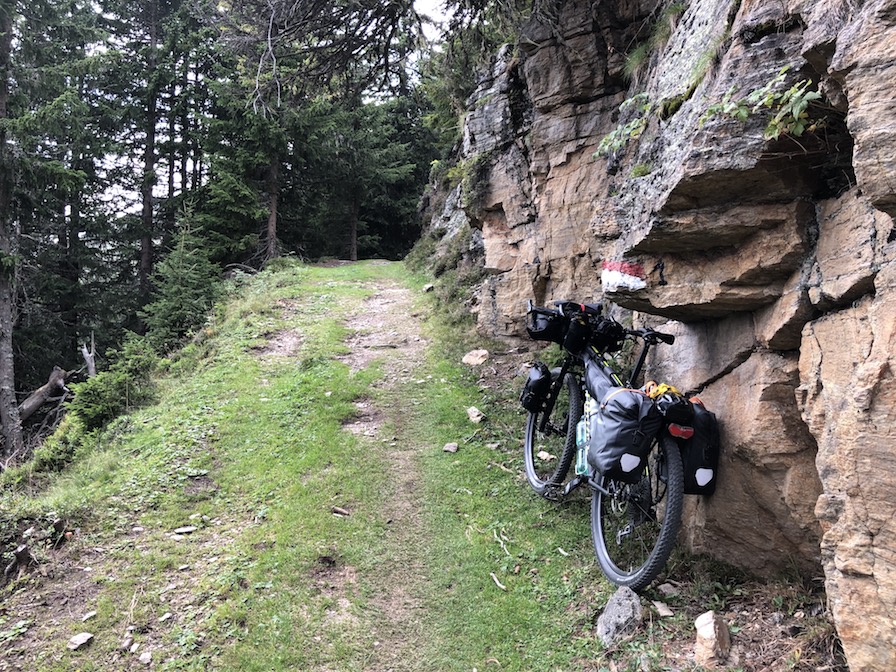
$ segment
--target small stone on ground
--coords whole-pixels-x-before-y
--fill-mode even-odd
[[[618,589],[610,599],[597,621],[597,635],[605,647],[609,647],[624,638],[634,633],[638,628],[642,620],[642,611],[639,596],[630,588],[623,586]]]
[[[68,643],[67,648],[74,651],[80,649],[88,644],[93,640],[94,636],[92,633],[82,632],[72,637]]]

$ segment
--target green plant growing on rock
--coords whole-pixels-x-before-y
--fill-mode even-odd
[[[809,88],[812,84],[812,80],[802,80],[783,92],[776,102],[777,112],[765,129],[765,137],[775,139],[784,134],[800,137],[806,130],[813,131],[822,123],[810,117],[808,109],[811,104],[821,98],[821,93]]]
[[[462,193],[463,207],[472,207],[484,194],[484,190],[487,185],[487,174],[490,167],[491,152],[484,152],[463,160],[448,168],[445,172],[445,179],[450,189],[460,185]]]
[[[687,8],[687,4],[683,2],[672,2],[661,11],[656,21],[653,25],[648,39],[627,54],[623,71],[626,78],[631,81],[635,80],[649,61],[652,53],[663,48],[668,42],[675,29],[678,19]]]
[[[640,45],[626,55],[623,73],[626,79],[630,81],[634,80],[645,66],[649,60],[651,52],[651,47],[649,43],[645,42]]]
[[[647,94],[642,92],[620,103],[619,109],[621,118],[627,116],[629,110],[634,110],[635,116],[628,121],[619,125],[612,131],[602,138],[593,156],[595,158],[611,156],[620,150],[631,140],[639,138],[646,128],[650,115],[653,111],[654,105],[649,99]]]
[[[648,163],[640,163],[632,167],[631,173],[631,177],[636,178],[643,177],[649,175],[652,171],[652,166]]]
[[[476,208],[484,196],[488,185],[488,174],[490,170],[492,157],[490,152],[483,152],[465,161],[460,164],[462,202],[463,208]]]
[[[712,40],[696,60],[691,72],[691,84],[689,88],[692,92],[704,79],[712,67],[720,62],[723,55],[730,41],[730,25],[723,33]]]
[[[675,29],[679,18],[687,8],[687,4],[683,2],[673,2],[662,11],[653,29],[650,40],[650,44],[653,49],[660,49],[666,45]]]
[[[776,140],[782,135],[800,137],[806,131],[813,131],[823,123],[823,119],[813,119],[809,113],[809,106],[821,98],[821,93],[810,88],[813,84],[812,80],[802,80],[783,91],[778,89],[784,83],[786,72],[790,69],[785,67],[770,81],[741,98],[735,97],[735,86],[728,90],[720,102],[710,105],[700,119],[700,126],[715,116],[725,116],[745,123],[749,116],[765,109],[775,111],[774,115],[764,130],[764,138]]]

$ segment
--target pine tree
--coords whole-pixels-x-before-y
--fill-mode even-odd
[[[158,265],[153,279],[156,288],[153,301],[143,308],[142,316],[148,328],[147,335],[150,342],[161,351],[174,347],[184,335],[201,326],[218,293],[219,268],[210,261],[207,243],[203,238],[189,211],[184,211],[180,219],[174,246]]]

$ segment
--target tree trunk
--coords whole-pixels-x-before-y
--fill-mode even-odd
[[[3,445],[0,449],[0,455],[11,455],[23,449],[21,423],[15,393],[13,336],[15,289],[14,285],[15,269],[15,259],[13,255],[16,249],[15,228],[12,219],[12,167],[5,126],[0,126],[0,427],[2,431]],[[11,0],[0,0],[0,120],[6,120],[9,89],[13,17],[15,2]]]
[[[141,296],[145,299],[149,296],[151,289],[150,279],[153,265],[153,207],[152,200],[153,188],[156,182],[155,167],[155,125],[157,120],[156,101],[153,96],[150,101],[150,106],[147,110],[146,127],[146,145],[144,151],[144,172],[141,187],[142,210],[141,219],[142,228],[139,271],[139,283]]]
[[[15,391],[13,336],[13,288],[5,270],[0,275],[0,424],[2,428],[3,445],[0,449],[0,455],[10,455],[20,451],[23,447],[23,439],[20,419]],[[0,194],[0,200],[4,195]]]
[[[187,101],[182,104],[180,118],[180,192],[184,195],[188,190],[188,169],[191,150],[190,141],[191,136],[189,111],[198,103],[190,96],[191,88],[189,78],[191,60],[189,51],[183,55],[183,69],[181,75],[181,95],[187,97]],[[171,114],[174,116],[174,109]]]
[[[147,64],[148,76],[145,125],[145,142],[143,160],[143,178],[141,182],[141,195],[142,205],[141,222],[142,226],[140,260],[138,273],[140,293],[143,300],[148,300],[151,289],[151,276],[153,264],[153,189],[156,183],[156,127],[158,119],[158,85],[155,80],[156,75],[158,34],[158,2],[151,2],[149,45],[150,49]]]
[[[265,261],[268,261],[279,256],[277,245],[277,227],[279,192],[279,158],[275,157],[271,162],[268,172],[267,189],[269,196],[269,212],[266,233],[266,246]]]
[[[349,257],[351,261],[358,261],[358,227],[360,212],[360,200],[356,193],[352,198],[351,208],[349,218]]]

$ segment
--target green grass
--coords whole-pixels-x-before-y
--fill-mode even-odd
[[[421,458],[426,477],[425,505],[428,518],[439,532],[431,547],[432,590],[428,598],[433,612],[443,614],[434,624],[428,669],[453,670],[485,669],[499,661],[501,669],[552,670],[566,665],[595,642],[581,640],[593,614],[590,602],[606,587],[595,580],[588,531],[586,502],[577,499],[560,508],[536,497],[518,477],[522,462],[518,442],[522,432],[522,416],[515,411],[515,400],[496,399],[478,389],[454,359],[430,361],[429,372],[433,379],[451,381],[422,389],[422,402],[409,412],[409,431],[431,447]],[[464,410],[473,404],[489,415],[484,427],[474,431]],[[462,444],[457,454],[449,456],[440,449],[448,439]],[[491,574],[507,589],[499,588]]]

